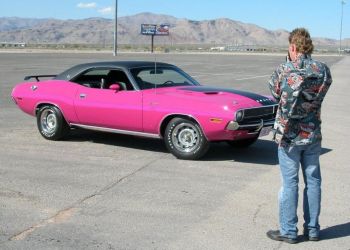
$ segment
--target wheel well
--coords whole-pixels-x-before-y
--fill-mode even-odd
[[[64,120],[67,124],[69,124],[65,116],[62,111],[57,105],[50,103],[41,103],[38,105],[37,106],[35,110],[35,115],[36,117],[38,112],[42,107],[47,106],[52,106],[57,108],[60,112]]]
[[[165,118],[162,122],[161,126],[160,127],[160,133],[162,137],[164,137],[165,131],[168,124],[173,118],[180,118],[187,119],[199,125],[200,125],[194,118],[190,116],[177,114],[172,114],[174,115],[170,115]]]
[[[47,106],[55,106],[55,105],[48,103],[40,103],[40,104],[36,106],[35,110],[35,114],[36,116],[38,112],[42,107]]]

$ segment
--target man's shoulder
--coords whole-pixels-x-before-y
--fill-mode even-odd
[[[328,65],[327,67],[326,63],[316,60],[311,59],[311,60],[307,61],[309,62],[305,65],[305,70],[309,72],[309,73],[318,74],[322,74],[322,75],[326,74],[330,71]]]
[[[311,71],[320,73],[322,72],[329,71],[329,69],[326,63],[314,59],[310,57],[308,57],[304,59],[302,63],[295,62],[289,61],[282,63],[279,67],[280,71],[282,71],[286,73],[291,72],[296,73],[300,72],[301,73],[305,71]]]
[[[291,71],[295,70],[295,68],[292,62],[288,61],[287,62],[281,63],[278,67],[278,71],[281,73],[287,73]]]
[[[328,69],[328,67],[326,63],[318,60],[316,60],[312,58],[308,61],[309,66],[310,65],[315,65],[319,67],[320,68]]]

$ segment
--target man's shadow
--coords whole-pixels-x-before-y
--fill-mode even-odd
[[[338,238],[346,237],[350,236],[350,222],[347,223],[333,226],[324,229],[320,231],[321,240],[337,239]]]
[[[350,222],[347,223],[333,226],[321,230],[320,233],[320,239],[321,241],[326,240],[341,238],[350,236]],[[304,242],[308,241],[303,235],[299,235],[298,238],[298,239],[300,242]]]

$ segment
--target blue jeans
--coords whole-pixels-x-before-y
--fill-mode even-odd
[[[304,234],[314,237],[318,237],[320,228],[319,223],[319,217],[321,205],[321,176],[319,158],[321,151],[321,143],[319,142],[314,144],[288,147],[278,147],[278,154],[282,180],[282,186],[279,193],[279,208],[280,230],[280,234],[294,239],[297,238],[298,231],[297,226],[298,219],[297,214],[298,199],[299,167],[301,165],[305,185],[304,192],[303,206],[304,216]]]

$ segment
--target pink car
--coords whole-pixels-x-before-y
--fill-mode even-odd
[[[77,65],[58,75],[45,75],[27,76],[25,80],[36,78],[36,82],[31,81],[18,84],[12,91],[12,98],[21,110],[36,117],[39,131],[44,138],[51,140],[58,140],[66,136],[71,128],[80,128],[154,138],[162,138],[169,151],[180,159],[198,159],[206,153],[209,147],[209,142],[216,141],[226,141],[233,146],[248,146],[255,142],[259,136],[266,135],[273,125],[277,108],[277,104],[267,97],[252,93],[230,89],[222,89],[202,86],[191,77],[176,66],[164,63],[133,61],[120,61],[118,62],[101,62]],[[51,77],[52,79],[44,81],[39,80],[44,77]]]

